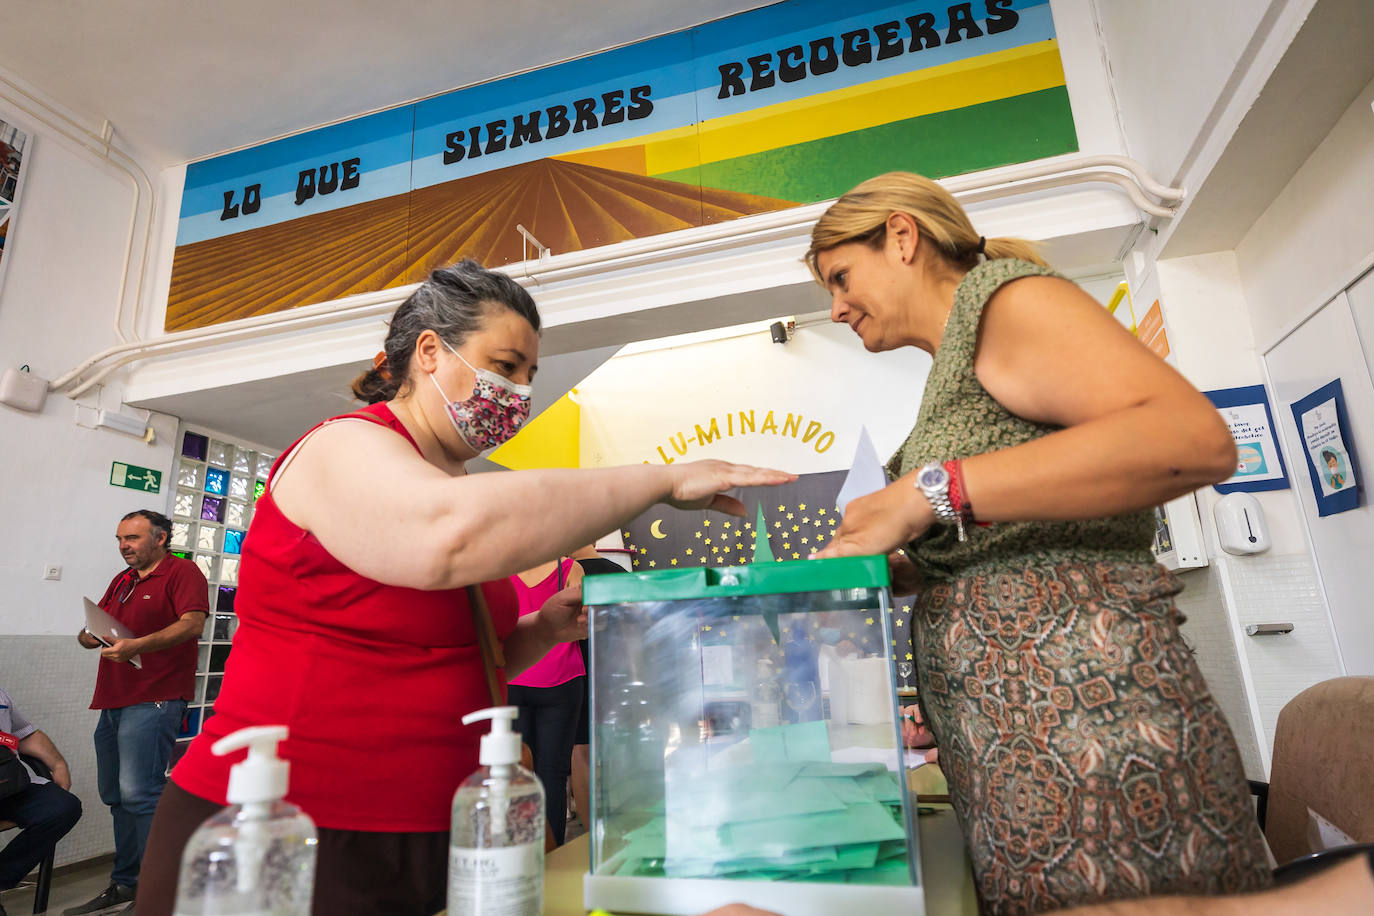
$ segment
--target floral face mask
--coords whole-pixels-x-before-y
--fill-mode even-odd
[[[446,412],[456,432],[470,447],[479,452],[495,447],[511,439],[528,419],[531,407],[531,386],[516,384],[495,372],[474,367],[446,342],[445,346],[476,374],[476,381],[473,392],[465,401],[450,401],[433,375],[429,376],[445,401]]]

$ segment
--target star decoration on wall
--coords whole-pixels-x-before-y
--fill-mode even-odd
[[[840,518],[831,508],[846,471],[804,475],[798,482],[778,488],[747,488],[739,495],[746,506],[746,517],[739,519],[698,511],[653,509],[622,533],[633,550],[632,563],[638,570],[667,573],[671,569],[678,575],[699,567],[745,566],[755,561],[755,538],[770,547],[774,561],[807,562],[807,555],[824,548],[838,527]],[[808,614],[816,628],[829,627],[825,634],[814,637],[818,643],[833,644],[836,639],[850,639],[866,654],[892,649],[899,660],[912,651],[911,599],[904,604],[894,602],[887,626],[875,607],[863,612],[836,612],[849,618],[844,622],[821,623],[828,614]],[[650,527],[655,520],[663,520],[658,534],[667,533],[667,538],[651,538]],[[713,642],[721,637],[719,624],[710,635]],[[760,522],[759,499],[765,500]]]

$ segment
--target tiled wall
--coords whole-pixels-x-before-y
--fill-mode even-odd
[[[1245,687],[1240,660],[1232,633],[1232,623],[1225,607],[1220,571],[1214,562],[1212,566],[1180,573],[1185,588],[1176,600],[1178,608],[1188,618],[1180,630],[1194,651],[1195,657],[1213,695],[1229,720],[1239,748],[1247,778],[1267,780],[1267,772]]]
[[[100,802],[96,785],[96,763],[92,737],[99,715],[88,707],[94,690],[98,653],[79,647],[74,632],[69,636],[6,636],[0,640],[0,685],[11,695],[16,706],[54,742],[69,764],[73,779],[72,791],[80,797],[83,805],[83,818],[58,846],[56,860],[58,866],[113,852],[112,822],[107,808]],[[8,842],[16,833],[0,835],[0,842]]]
[[[1266,754],[1273,744],[1275,726],[1280,709],[1294,696],[1311,685],[1341,675],[1341,668],[1333,638],[1330,621],[1311,557],[1307,554],[1277,555],[1262,554],[1254,557],[1226,557],[1214,561],[1225,579],[1240,627],[1254,623],[1293,623],[1294,631],[1286,635],[1240,637],[1240,646],[1249,669],[1251,687],[1258,710]]]

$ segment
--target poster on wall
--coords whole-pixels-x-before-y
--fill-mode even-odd
[[[1356,509],[1361,501],[1360,473],[1350,431],[1347,410],[1340,379],[1337,379],[1292,404],[1291,408],[1310,475],[1319,517]]]
[[[1253,385],[1204,392],[1227,423],[1237,448],[1237,469],[1229,479],[1213,487],[1221,493],[1275,490],[1289,488],[1286,466],[1275,436],[1275,427],[1264,385]]]
[[[29,145],[30,139],[27,133],[0,119],[0,291],[2,291],[9,251],[12,244],[16,213],[22,189],[26,149]]]
[[[492,268],[532,257],[518,224],[556,255],[831,199],[873,175],[901,168],[940,178],[1076,152],[1079,146],[1049,0],[984,0],[978,3],[791,0],[559,64],[507,77],[191,164],[186,170],[165,322],[166,331],[185,330],[419,281],[431,269],[469,256]]]

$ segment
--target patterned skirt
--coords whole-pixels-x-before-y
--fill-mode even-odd
[[[1215,894],[1257,890],[1269,884],[1267,860],[1232,733],[1181,636],[1172,597],[1182,589],[1177,579],[1158,565],[1059,563],[967,577],[933,585],[922,594],[912,616],[921,702],[938,742],[941,763],[969,849],[983,914],[1029,914],[1101,900],[1178,893]]]

